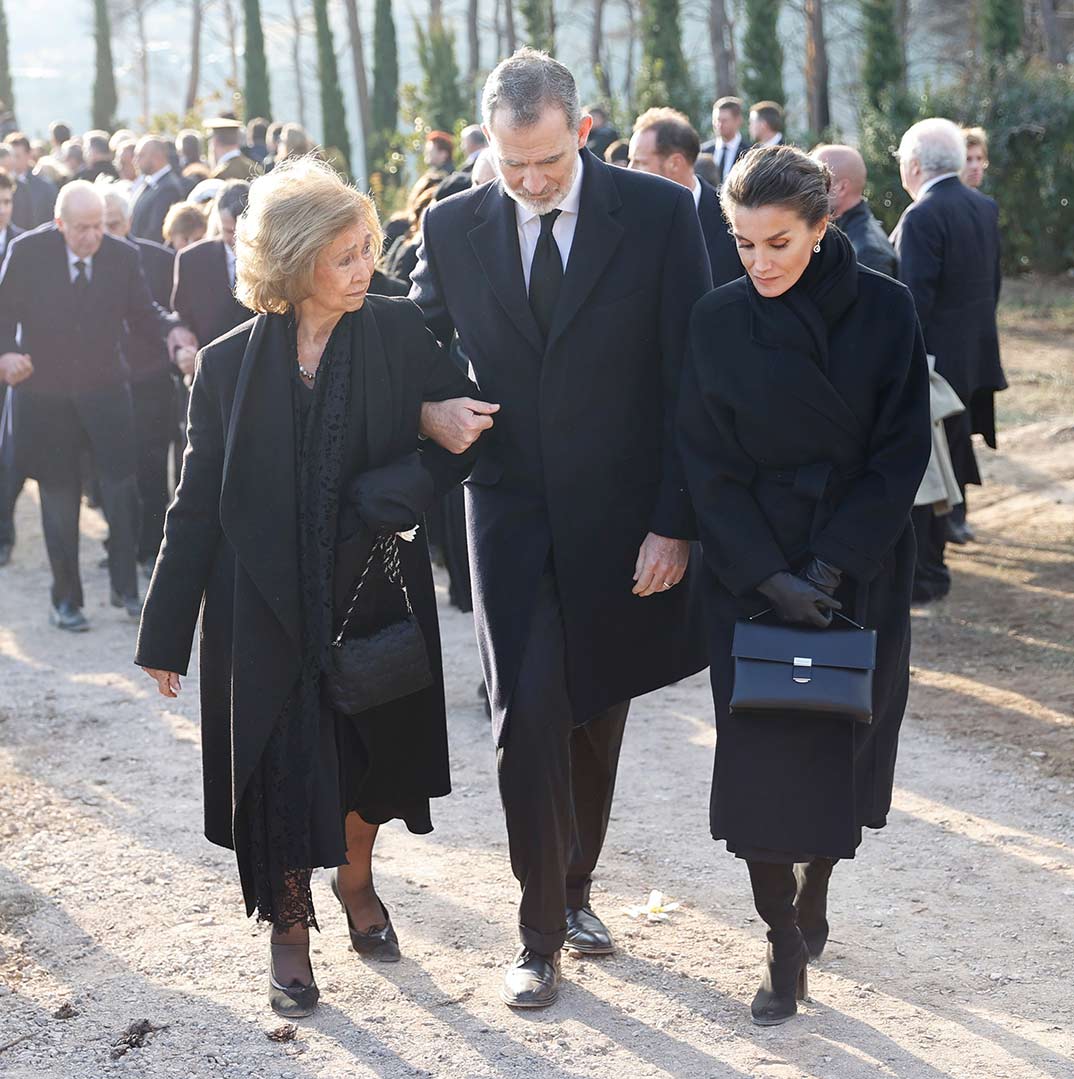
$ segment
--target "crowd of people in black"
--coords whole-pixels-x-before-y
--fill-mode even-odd
[[[504,973],[501,996],[510,1007],[543,1007],[559,996],[561,949],[607,955],[616,944],[590,903],[631,699],[710,668],[718,737],[710,812],[712,835],[745,863],[770,945],[751,1016],[762,1026],[790,1019],[827,937],[826,898],[831,869],[887,818],[909,675],[910,605],[947,594],[946,542],[970,543],[965,487],[980,482],[971,435],[995,444],[993,393],[1003,388],[995,316],[1000,281],[997,206],[977,189],[988,161],[985,135],[934,117],[907,130],[897,155],[911,205],[889,239],[868,207],[866,165],[853,146],[788,146],[778,103],[744,104],[734,97],[715,102],[710,142],[673,108],[649,108],[622,140],[602,109],[582,110],[572,73],[549,56],[524,48],[495,68],[483,88],[481,126],[431,134],[405,210],[382,224],[373,200],[347,183],[297,126],[214,117],[202,136],[91,132],[79,139],[55,123],[49,149],[13,132],[0,159],[0,376],[5,388],[0,469],[0,563],[12,558],[14,503],[27,476],[37,481],[52,581],[51,622],[63,631],[87,630],[78,557],[80,503],[95,499],[107,520],[111,602],[140,623],[136,659],[169,698],[180,693],[198,623],[206,836],[236,852],[247,912],[272,923],[269,1001],[282,1016],[309,1015],[320,995],[309,962],[313,868],[328,867],[357,953],[384,962],[400,957],[399,936],[373,884],[372,855],[380,824],[398,818],[417,834],[432,831],[430,800],[451,790],[431,547],[447,562],[453,603],[474,613],[519,907],[521,949]]]

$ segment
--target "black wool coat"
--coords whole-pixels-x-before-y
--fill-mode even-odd
[[[201,351],[190,400],[188,439],[180,485],[166,519],[164,541],[145,600],[135,659],[137,665],[185,674],[200,613],[200,688],[206,837],[215,844],[236,849],[244,879],[249,879],[248,842],[234,831],[236,810],[281,709],[299,678],[301,635],[291,354],[283,315],[259,315]],[[423,489],[399,482],[416,454],[421,401],[470,395],[475,389],[427,334],[419,312],[407,300],[369,296],[353,327],[363,352],[355,352],[348,440],[344,453],[344,490],[358,479],[353,462],[364,460],[363,481],[382,477],[379,501],[389,507],[384,520],[372,521],[337,546],[335,604],[337,625],[346,609],[353,582],[364,566],[372,530],[412,526],[434,497],[462,479],[471,462],[423,442],[419,470],[425,477]],[[446,725],[435,594],[423,528],[413,543],[400,542],[401,562],[410,597],[428,644],[435,686],[371,713],[365,728],[380,740],[369,754],[387,767],[363,787],[371,803],[399,804],[450,793]],[[341,495],[340,519],[353,516],[346,495]],[[354,434],[365,430],[364,448]]]
[[[972,431],[983,435],[988,446],[996,448],[994,393],[1007,387],[1000,359],[996,312],[1001,286],[998,208],[992,199],[965,185],[956,176],[937,183],[907,208],[891,237],[900,262],[899,275],[914,297],[928,353],[936,356],[936,370],[948,381],[970,413]]]
[[[133,202],[131,213],[131,234],[134,238],[148,240],[158,244],[163,243],[163,224],[169,210],[173,204],[184,200],[185,192],[180,177],[170,168],[160,179],[154,182],[147,181],[139,191]]]
[[[857,299],[828,334],[828,373],[781,332],[781,322],[758,313],[770,301],[750,302],[751,285],[745,277],[708,295],[695,307],[690,324],[690,354],[681,395],[679,440],[704,548],[706,606],[717,741],[710,814],[712,834],[733,849],[758,848],[852,858],[864,827],[882,827],[890,806],[897,741],[909,682],[909,609],[915,554],[910,511],[930,454],[928,369],[910,292],[889,278],[857,267]],[[777,571],[798,570],[812,553],[840,568],[846,576],[838,594],[848,614],[879,633],[872,726],[808,714],[744,715],[728,711],[733,682],[731,647],[735,621],[770,607],[755,587]],[[799,468],[828,463],[834,469],[817,532],[813,529],[817,502],[794,490]]]
[[[202,348],[252,317],[253,313],[235,298],[228,278],[225,245],[222,240],[205,239],[183,249],[176,255],[171,306],[191,329]]]
[[[701,186],[701,194],[698,205],[698,213],[701,224],[712,273],[713,287],[719,287],[742,276],[744,272],[738,253],[737,246],[722,212],[717,190],[698,176],[698,182]]]
[[[893,245],[869,206],[868,201],[864,198],[836,219],[836,223],[853,244],[858,262],[868,268],[898,279],[898,260]]]
[[[689,311],[712,281],[692,193],[664,179],[609,166],[582,150],[584,170],[576,229],[548,342],[543,341],[526,296],[514,203],[495,182],[433,204],[423,220],[423,245],[411,292],[435,335],[446,344],[457,330],[484,399],[501,404],[467,488],[468,537],[478,635],[498,740],[517,675],[539,581],[551,556],[560,592],[567,646],[567,680],[575,721],[582,724],[606,708],[684,677],[706,665],[694,575],[664,594],[639,599],[631,591],[639,547],[648,533],[693,540],[695,527],[673,433]]]
[[[174,370],[165,345],[158,334],[147,335],[143,332],[136,330],[128,335],[124,351],[130,371],[131,382],[153,379],[158,380],[161,375],[169,375]],[[139,254],[141,266],[154,301],[163,309],[170,310],[170,299],[174,274],[175,253],[171,248],[148,240],[131,239]]]
[[[13,198],[12,222],[23,230],[32,230],[53,220],[55,203],[59,192],[55,185],[45,177],[31,173],[23,180],[17,180]]]

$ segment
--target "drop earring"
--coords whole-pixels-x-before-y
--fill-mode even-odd
[[[813,248],[813,253],[820,253],[821,249],[821,244],[819,238]]]

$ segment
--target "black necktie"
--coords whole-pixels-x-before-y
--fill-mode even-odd
[[[75,294],[77,299],[81,300],[85,297],[89,284],[89,280],[86,271],[87,267],[85,262],[80,259],[74,263],[77,273],[73,283]]]
[[[729,168],[729,159],[731,155],[731,149],[729,145],[724,145],[722,154],[721,165],[721,182],[727,175]]]
[[[536,246],[530,271],[529,294],[530,305],[543,337],[547,340],[563,279],[563,267],[559,249],[553,235],[553,225],[562,211],[556,209],[540,216],[540,235]]]

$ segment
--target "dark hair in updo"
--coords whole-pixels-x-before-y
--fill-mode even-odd
[[[721,188],[720,198],[725,218],[729,220],[732,207],[755,209],[766,206],[779,206],[794,212],[811,227],[830,214],[829,190],[833,176],[827,166],[815,160],[800,150],[788,145],[752,148],[736,162]]]

